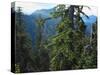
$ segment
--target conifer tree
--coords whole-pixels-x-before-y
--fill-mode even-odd
[[[36,42],[36,51],[37,55],[35,56],[37,56],[36,60],[39,60],[35,63],[39,63],[37,64],[38,66],[39,71],[48,71],[49,69],[49,62],[48,49],[45,49],[44,44],[45,46],[46,39],[44,40],[45,35],[43,35],[44,31],[44,24],[47,19],[43,19],[40,15],[39,17],[36,21],[37,29],[37,34],[36,39],[37,37]]]
[[[16,48],[15,55],[16,53],[15,57],[16,55],[15,60],[15,64],[16,62],[15,67],[16,68],[15,72],[27,72],[32,71],[32,66],[31,68],[32,62],[32,60],[30,55],[32,54],[30,54],[32,50],[32,44],[30,36],[29,38],[27,32],[25,30],[25,24],[23,18],[22,19],[23,13],[21,11],[21,7],[18,7],[18,9],[15,13],[15,18],[16,16],[15,20],[16,20],[15,26],[16,24],[16,34],[15,32],[16,36]]]
[[[77,69],[86,68],[87,67],[85,65],[88,64],[87,68],[91,68],[89,66],[93,67],[92,66],[94,65],[91,65],[89,63],[85,63],[89,61],[85,60],[86,59],[90,58],[87,54],[87,57],[84,52],[84,47],[88,45],[86,44],[89,44],[89,37],[85,37],[85,24],[80,14],[82,14],[88,18],[88,16],[82,11],[83,7],[84,6],[69,6],[67,9],[65,5],[59,5],[55,7],[55,11],[52,14],[53,18],[57,18],[60,17],[61,19],[60,23],[57,26],[57,35],[56,35],[50,39],[51,41],[51,43],[47,46],[51,49],[50,58],[50,70],[55,70],[72,69]],[[87,51],[87,48],[86,49]],[[90,53],[91,55],[91,52]]]
[[[66,9],[65,5],[59,5],[54,9],[57,10],[53,13],[53,17],[61,17],[61,22],[58,24],[57,29],[57,35],[53,37],[52,41],[50,45],[51,45],[50,48],[51,46],[50,60],[51,58],[50,64],[51,62],[51,68],[49,69],[54,70],[59,70],[68,69],[72,69],[70,68],[74,65],[72,65],[72,60],[70,59],[73,59],[73,53],[72,53],[74,48],[73,47],[72,41],[73,39],[73,32],[71,24],[72,24],[69,18],[69,16],[65,15],[69,13],[64,11],[66,11]]]

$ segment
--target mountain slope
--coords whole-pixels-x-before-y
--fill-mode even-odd
[[[36,35],[34,34],[38,33],[36,31],[36,19],[38,19],[40,15],[42,18],[46,18],[50,17],[50,13],[54,11],[53,9],[41,9],[43,10],[38,10],[33,13],[30,15],[25,15],[23,16],[24,20],[26,23],[26,27],[28,32],[32,38],[33,44],[35,39],[36,39]],[[57,25],[60,21],[59,17],[58,19],[52,19],[45,22],[44,27],[44,31],[43,35],[45,35],[45,39],[46,38],[52,35],[56,34],[55,30],[56,32],[56,27]],[[86,27],[86,34],[89,35],[91,34],[91,29],[92,31],[91,27],[92,29],[91,25],[95,22],[97,17],[93,15],[90,15],[92,16],[88,16],[90,17],[88,18],[84,16],[82,16],[83,21],[84,20]]]
[[[92,16],[88,16],[90,17],[88,18],[84,16],[82,18],[85,23],[86,27],[86,31],[84,32],[88,35],[91,35],[92,30],[92,26],[94,22],[95,24],[97,17],[93,15],[90,15]]]

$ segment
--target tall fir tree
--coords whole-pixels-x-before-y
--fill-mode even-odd
[[[29,38],[28,35],[25,29],[25,24],[23,18],[22,19],[23,13],[21,11],[21,7],[18,7],[18,9],[15,13],[15,19],[16,23],[15,21],[16,31],[15,35],[16,33],[16,39],[15,37],[16,41],[16,48],[15,55],[16,53],[15,57],[16,55],[15,60],[15,64],[16,62],[15,67],[15,72],[28,72],[33,70],[31,66],[33,61],[32,60],[30,55],[32,54],[30,54],[32,50],[32,44],[30,36]]]
[[[49,69],[49,58],[48,54],[49,52],[47,51],[49,50],[44,47],[45,45],[46,39],[44,39],[45,37],[45,35],[43,35],[44,31],[44,26],[45,22],[47,19],[48,18],[44,19],[40,16],[42,15],[40,15],[38,19],[36,19],[37,30],[36,41],[36,51],[37,55],[35,56],[37,56],[36,60],[38,61],[36,62],[38,66],[38,71],[48,71]]]
[[[86,37],[85,32],[85,24],[80,14],[82,14],[88,18],[88,16],[82,11],[83,7],[84,6],[70,6],[67,8],[66,9],[66,5],[58,5],[55,7],[55,11],[52,14],[53,18],[57,18],[60,17],[61,19],[60,23],[57,26],[57,36],[56,34],[53,38],[52,36],[51,43],[47,45],[49,46],[47,47],[51,48],[50,59],[50,70],[55,70],[74,69],[89,68],[94,66],[90,64],[88,63],[91,62],[92,59],[87,55],[87,57],[85,51],[91,50],[91,46],[89,46],[88,45],[89,43],[89,41],[90,37]],[[88,64],[88,66],[87,67],[84,65]],[[89,58],[89,61],[85,60]],[[87,45],[88,47],[87,48],[85,48]],[[90,54],[92,53],[90,52],[89,52]]]

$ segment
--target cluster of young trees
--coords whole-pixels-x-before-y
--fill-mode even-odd
[[[45,71],[64,70],[81,69],[92,68],[96,68],[97,66],[97,22],[92,25],[92,32],[90,36],[86,36],[85,32],[86,26],[81,16],[82,15],[87,16],[85,17],[89,18],[83,11],[82,13],[83,6],[80,6],[72,5],[68,7],[65,6],[67,5],[58,5],[54,8],[55,10],[51,13],[51,17],[46,19],[45,19],[40,16],[36,21],[37,28],[36,39],[35,47],[33,49],[31,38],[30,38],[25,30],[25,24],[22,18],[23,13],[21,12],[21,8],[19,7],[17,12],[15,12],[16,14],[16,20],[15,18],[16,24],[15,22],[16,28],[16,48],[15,68],[15,72],[22,72],[41,71]],[[54,19],[52,18],[61,18],[61,20],[57,26],[56,29],[56,35],[54,35],[46,39],[44,39],[45,35],[43,35],[44,25],[45,22],[50,19]]]

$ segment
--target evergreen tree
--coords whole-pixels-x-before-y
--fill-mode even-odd
[[[90,37],[86,37],[85,32],[85,24],[80,14],[82,14],[88,18],[88,17],[83,11],[82,13],[83,6],[69,6],[67,9],[65,5],[59,5],[55,7],[55,11],[52,14],[53,18],[57,18],[60,17],[61,19],[60,23],[57,26],[57,35],[56,35],[50,39],[48,39],[52,42],[47,46],[51,49],[50,54],[50,70],[58,70],[69,69],[67,70],[72,69],[74,69],[89,68],[94,66],[88,63],[92,61],[91,57],[93,56],[90,56],[84,52],[90,50],[91,50],[91,46],[89,46],[88,47]],[[86,52],[91,54],[93,53],[90,52]],[[84,65],[88,64],[88,66],[87,67]],[[87,48],[84,47],[88,46]],[[89,60],[89,61],[86,60],[90,59]]]
[[[72,65],[73,67],[72,63],[73,63],[71,59],[73,59],[74,55],[73,57],[73,48],[74,50],[73,46],[72,41],[73,43],[73,36],[74,38],[73,33],[74,35],[73,30],[71,25],[72,23],[70,20],[69,16],[65,14],[68,14],[68,12],[66,12],[66,8],[65,5],[59,5],[54,9],[57,10],[53,13],[53,17],[61,17],[61,21],[57,27],[57,35],[53,37],[50,45],[49,46],[51,47],[50,60],[51,58],[50,64],[51,62],[51,68],[49,69],[54,70],[60,70],[67,69],[71,69]]]
[[[35,63],[37,63],[39,71],[48,71],[49,69],[49,62],[48,49],[45,49],[44,45],[45,46],[46,39],[44,39],[45,35],[43,35],[44,28],[44,24],[47,19],[48,18],[44,19],[40,16],[36,21],[37,29],[37,34],[36,39],[37,37],[36,42],[36,50],[37,56],[36,54],[37,58],[36,57],[37,62]]]
[[[32,66],[31,68],[32,62],[32,60],[30,54],[32,50],[32,44],[30,36],[29,38],[28,35],[25,30],[25,24],[22,17],[23,15],[23,13],[21,11],[21,7],[18,7],[17,13],[16,11],[15,14],[16,19],[15,17],[16,24],[15,22],[16,28],[16,34],[15,32],[16,36],[16,39],[15,37],[16,41],[16,48],[15,55],[16,53],[15,57],[16,55],[15,60],[15,64],[16,62],[15,67],[15,72],[27,72],[32,71]]]

